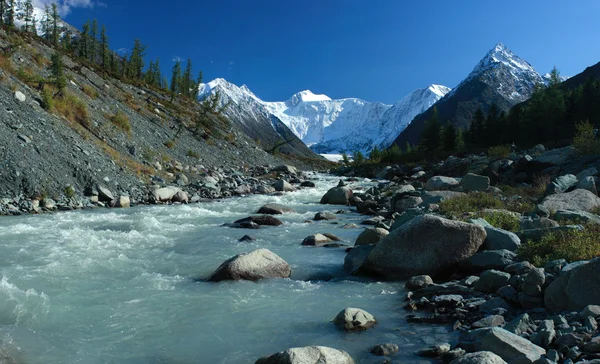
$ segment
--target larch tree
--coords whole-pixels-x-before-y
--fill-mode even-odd
[[[101,51],[102,67],[105,71],[109,68],[110,60],[109,55],[110,51],[109,47],[108,38],[106,33],[106,29],[105,25],[102,25],[101,32]]]
[[[26,0],[25,4],[24,5],[24,23],[25,21],[24,27],[24,31],[29,33],[33,22],[33,13],[34,9],[33,7],[32,0]]]
[[[178,92],[179,88],[180,81],[181,75],[181,63],[178,59],[173,67],[170,86],[171,96],[171,102],[172,102],[176,93]]]
[[[55,46],[58,46],[60,37],[60,31],[59,33],[58,22],[60,21],[60,17],[58,11],[58,7],[57,5],[54,1],[51,6],[52,8],[52,41]]]

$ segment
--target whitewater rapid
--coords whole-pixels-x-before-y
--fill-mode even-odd
[[[404,363],[430,362],[413,356],[418,349],[450,340],[452,335],[446,327],[406,324],[403,298],[405,291],[402,283],[380,283],[349,277],[343,272],[344,248],[301,247],[300,243],[307,235],[330,232],[342,238],[345,244],[352,245],[362,229],[343,229],[346,223],[359,223],[365,218],[344,207],[318,205],[319,198],[338,181],[332,177],[318,176],[317,188],[288,193],[283,196],[253,196],[200,204],[176,206],[147,206],[121,210],[103,209],[31,216],[0,218],[0,351],[20,363],[251,363],[260,357],[295,346],[324,345],[347,351],[358,363],[374,363],[382,360],[366,352],[369,346],[389,342],[400,345],[398,358]],[[201,280],[234,254],[267,247],[292,265],[292,278],[249,282],[206,283]],[[221,225],[251,215],[264,203],[280,203],[294,209],[295,213],[278,216],[285,225],[257,230],[232,229]],[[373,329],[359,333],[341,333],[330,321],[345,307],[359,307],[371,313],[380,321]],[[334,211],[345,210],[336,221],[307,222],[319,211]],[[245,234],[256,236],[256,242],[237,242]]]

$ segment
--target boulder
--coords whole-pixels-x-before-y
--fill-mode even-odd
[[[234,224],[241,224],[251,222],[261,226],[279,226],[283,224],[281,221],[274,217],[269,215],[259,215],[257,216],[252,216],[242,219],[235,221]]]
[[[450,362],[450,364],[507,364],[502,358],[495,354],[489,351],[482,351],[480,352],[470,353],[465,355]]]
[[[558,166],[567,163],[571,156],[575,154],[575,149],[571,146],[547,151],[533,159],[533,162],[537,164]]]
[[[271,171],[276,172],[281,172],[291,174],[297,174],[298,172],[296,168],[292,166],[288,165],[281,165],[272,169]]]
[[[490,178],[486,176],[477,175],[472,173],[468,173],[468,174],[464,176],[460,182],[460,184],[463,189],[463,191],[467,192],[478,191],[482,192],[487,190],[490,186]]]
[[[439,176],[434,176],[429,179],[426,183],[424,188],[428,191],[450,190],[455,188],[459,186],[459,182],[455,179],[451,177]]]
[[[394,208],[394,212],[399,212],[401,213],[409,209],[414,208],[420,205],[423,201],[421,197],[415,196],[405,196],[401,198],[396,200],[395,203]]]
[[[330,243],[334,240],[327,236],[323,234],[315,234],[307,237],[303,240],[301,245],[306,246],[322,246],[326,245]]]
[[[350,200],[353,196],[352,190],[347,186],[343,186],[341,187],[335,187],[329,190],[321,199],[320,204],[346,205],[348,205]]]
[[[421,276],[416,276],[412,277],[406,282],[405,287],[412,290],[416,289],[420,289],[431,286],[435,285],[431,277],[427,275],[419,275]]]
[[[362,246],[357,246],[351,249],[346,256],[344,260],[344,270],[349,273],[353,273],[357,271],[362,265],[366,259],[368,255],[373,249],[375,245],[360,245]]]
[[[519,234],[520,238],[524,241],[532,240],[533,241],[538,241],[542,239],[545,235],[563,232],[576,231],[580,231],[584,229],[584,227],[580,225],[563,225],[565,226],[560,226],[549,228],[533,229],[520,231]]]
[[[567,174],[556,178],[547,186],[546,190],[546,194],[548,195],[560,193],[564,193],[565,192],[576,185],[578,181],[576,176],[571,174]]]
[[[274,354],[268,357],[262,358],[256,361],[255,364],[354,364],[353,359],[346,352],[322,346],[309,346],[311,347],[292,348],[285,351]]]
[[[293,210],[283,205],[277,204],[265,204],[256,212],[259,214],[278,215],[286,213],[290,213],[294,211]]]
[[[310,181],[304,181],[299,185],[302,187],[312,188],[316,187],[316,184],[314,182]]]
[[[460,262],[471,257],[479,249],[486,237],[485,231],[481,226],[446,219],[432,215],[423,215],[415,218],[406,224],[398,228],[382,239],[369,255],[361,268],[364,272],[383,276],[389,279],[400,279],[422,274],[435,275],[456,268]]]
[[[560,220],[571,221],[577,223],[591,223],[600,224],[600,216],[588,212],[582,211],[570,211],[560,210],[555,213],[555,219]]]
[[[386,344],[382,344],[376,345],[370,348],[370,353],[380,356],[388,356],[396,353],[400,350],[399,349],[398,345],[389,343],[384,343]]]
[[[480,279],[474,284],[474,288],[481,292],[490,293],[494,293],[500,288],[507,285],[511,277],[511,275],[507,273],[495,270],[484,271],[480,276]]]
[[[375,325],[376,321],[374,317],[366,311],[356,308],[346,308],[337,315],[333,321],[336,326],[341,329],[348,331],[358,331],[365,330]]]
[[[290,192],[295,190],[295,189],[291,184],[284,180],[277,180],[273,185],[273,186],[276,191],[283,192]]]
[[[181,189],[177,187],[171,186],[167,187],[161,188],[155,190],[153,193],[154,198],[158,202],[167,202],[171,201],[176,194],[181,191]]]
[[[188,203],[189,201],[189,196],[187,193],[187,192],[180,190],[173,196],[172,201],[182,203]]]
[[[533,363],[547,353],[543,348],[535,345],[529,341],[502,328],[495,327],[487,329],[477,329],[461,335],[458,345],[464,349],[470,351],[489,351],[495,353],[508,363]]]
[[[544,296],[544,301],[547,308],[553,311],[580,311],[589,305],[596,305],[600,303],[600,263],[600,258],[595,258],[586,264],[580,265],[568,271],[563,273],[547,287]]]
[[[112,192],[107,188],[103,186],[99,185],[98,187],[97,185],[98,197],[99,201],[105,202],[109,202],[114,200],[115,198]]]
[[[20,91],[15,91],[14,95],[15,99],[16,99],[21,102],[25,102],[26,100],[26,96]]]
[[[255,189],[255,193],[260,194],[270,194],[276,192],[274,188],[270,186],[266,186],[263,185],[259,186]]]
[[[313,219],[316,221],[330,220],[334,220],[337,219],[336,215],[326,212],[319,212],[317,213],[316,213]]]
[[[598,195],[598,189],[597,191],[596,181],[595,177],[589,176],[588,177],[584,177],[581,179],[579,181],[575,187],[578,189],[584,189],[589,191],[596,195]]]
[[[566,210],[583,211],[590,212],[596,208],[600,207],[600,198],[590,191],[582,189],[577,189],[571,192],[556,194],[548,196],[543,200],[541,204],[551,211]]]
[[[356,243],[355,241],[355,246],[371,244],[377,244],[383,238],[388,235],[390,235],[388,231],[382,228],[376,228],[368,228],[363,231],[357,238]]]
[[[515,251],[520,247],[521,242],[519,238],[516,234],[502,229],[496,228],[492,226],[486,221],[482,219],[475,219],[470,222],[480,225],[485,229],[487,236],[482,247],[483,250],[500,250],[505,249],[511,251]]]
[[[130,197],[128,196],[120,196],[119,198],[114,200],[110,202],[111,207],[120,208],[128,208],[131,206]]]
[[[237,255],[229,259],[219,266],[206,280],[210,282],[217,282],[225,280],[246,280],[255,281],[266,278],[288,278],[291,274],[291,269],[288,263],[272,252],[267,249],[259,249],[250,252]]]
[[[516,255],[514,252],[507,250],[490,250],[488,251],[483,251],[476,254],[461,264],[462,267],[471,271],[480,271],[492,269],[503,270],[505,267],[515,263],[516,259]]]

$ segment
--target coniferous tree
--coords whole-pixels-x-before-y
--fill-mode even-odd
[[[465,146],[465,142],[463,133],[462,128],[458,128],[456,137],[456,141],[455,145],[457,150],[462,150]]]
[[[360,151],[355,151],[353,155],[354,163],[357,166],[359,166],[363,164],[365,160],[363,153]]]
[[[410,143],[407,140],[405,147],[405,153],[408,154],[412,153],[413,151],[413,149]]]
[[[432,117],[425,121],[424,128],[421,135],[421,142],[426,151],[433,151],[437,150],[440,146],[440,131],[441,131],[438,119],[438,114],[437,107],[434,106],[433,111]]]
[[[44,19],[42,23],[42,30],[44,34],[44,39],[49,40],[51,39],[52,33],[52,20],[51,15],[50,8],[48,4],[45,4]]]
[[[485,129],[485,116],[482,109],[480,107],[475,113],[468,132],[468,141],[472,146],[477,147],[481,147],[483,144],[483,136]]]
[[[185,97],[190,97],[191,93],[191,90],[193,86],[192,83],[193,83],[192,76],[192,64],[190,59],[188,59],[187,62],[185,70],[182,75],[181,79],[180,80],[180,93]]]
[[[66,50],[70,52],[72,49],[72,37],[71,32],[70,30],[66,30],[65,33],[60,42],[61,42],[61,47]]]
[[[78,42],[79,53],[79,57],[84,59],[88,59],[89,51],[88,53],[89,41],[90,23],[88,20],[83,26],[80,35],[79,44]]]
[[[32,15],[32,20],[31,33],[35,35],[36,36],[38,35],[37,30],[37,20],[35,16],[35,14]],[[3,0],[0,0],[1,1]]]
[[[146,46],[142,45],[140,39],[135,39],[133,48],[130,56],[129,65],[128,76],[133,79],[137,80],[141,80],[143,75],[142,71],[144,66],[143,58],[145,55]]]
[[[375,162],[379,162],[382,158],[382,155],[378,147],[379,146],[374,146],[371,151],[369,157],[370,160]]]
[[[89,35],[88,39],[89,43],[88,49],[89,53],[89,58],[90,62],[95,63],[96,63],[97,59],[97,42],[98,24],[96,19],[94,19],[91,26],[89,30]]]
[[[33,21],[34,11],[32,0],[26,0],[24,6],[24,31],[26,32],[30,32]]]
[[[106,71],[109,67],[110,60],[109,57],[110,50],[109,47],[108,38],[106,33],[106,29],[105,25],[102,25],[101,32],[101,46],[100,51],[101,49],[102,68]]]
[[[171,96],[171,102],[173,101],[174,97],[175,94],[179,91],[179,87],[181,75],[181,64],[179,60],[177,60],[172,70],[171,82],[170,86]]]
[[[57,51],[51,56],[51,67],[52,75],[54,79],[54,83],[58,90],[61,95],[66,87],[66,79],[64,75],[64,68],[63,64],[62,55]]]
[[[7,25],[11,28],[15,26],[15,0],[8,0],[7,15]]]
[[[347,166],[350,165],[350,161],[348,156],[346,152],[343,152],[342,155],[342,163]]]
[[[457,133],[455,128],[451,123],[447,123],[447,124],[443,129],[443,149],[447,151],[453,151],[456,149]]]
[[[60,35],[58,27],[58,23],[60,20],[60,16],[59,16],[57,4],[54,1],[51,6],[52,8],[52,41],[56,47],[57,45],[58,47]]]
[[[0,26],[4,25],[5,22],[4,19],[7,6],[6,4],[6,0],[0,0]]]

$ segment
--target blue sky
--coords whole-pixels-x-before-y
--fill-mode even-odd
[[[600,10],[600,1],[516,0],[493,1],[471,0],[434,0],[423,2],[396,0],[303,0],[231,0],[193,1],[175,0],[165,1],[143,0],[61,0],[72,7],[64,19],[79,28],[88,18],[96,18],[107,27],[112,49],[129,48],[137,36],[148,46],[148,59],[160,58],[163,71],[170,73],[174,58],[192,59],[195,71],[202,69],[207,80],[220,77],[239,85],[245,84],[261,98],[268,101],[285,100],[296,92],[307,89],[335,98],[359,97],[369,101],[395,102],[413,90],[434,83],[454,87],[469,73],[486,52],[501,41],[543,74],[556,65],[563,75],[573,75],[600,61],[600,23],[596,20]]]

